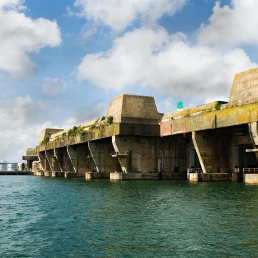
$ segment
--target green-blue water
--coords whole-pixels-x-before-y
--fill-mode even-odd
[[[107,180],[97,180],[87,181],[79,179],[52,178],[29,176],[0,176],[0,257],[258,257],[258,186],[254,186],[231,182],[190,183],[186,181],[127,181],[111,182]]]

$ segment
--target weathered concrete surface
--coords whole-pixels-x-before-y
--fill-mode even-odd
[[[243,176],[243,182],[247,184],[258,184],[258,174],[248,174],[244,173]]]
[[[237,173],[233,172],[231,176],[231,180],[235,182],[243,182],[243,173],[238,173],[240,172]]]
[[[113,121],[116,123],[128,123],[149,124],[153,124],[157,125],[161,119],[163,114],[158,113],[156,106],[155,101],[153,97],[145,96],[140,96],[124,94],[112,99],[109,104],[108,110],[106,116],[113,116]]]
[[[64,177],[64,172],[60,171],[56,171],[52,172],[52,177]]]
[[[189,173],[189,181],[196,182],[203,182],[220,181],[230,181],[231,179],[231,175],[228,173]]]
[[[34,170],[33,175],[38,176],[44,176],[44,171],[35,171]]]
[[[253,168],[258,167],[258,153],[247,153],[245,149],[258,149],[258,130],[257,126],[258,116],[258,68],[249,71],[236,75],[231,92],[229,103],[219,101],[163,115],[158,112],[153,97],[122,95],[111,100],[107,112],[106,117],[98,118],[93,124],[82,127],[84,133],[76,132],[76,136],[69,136],[60,129],[56,129],[52,135],[50,129],[43,130],[41,138],[49,136],[49,142],[45,141],[37,146],[36,150],[40,163],[35,167],[39,174],[41,170],[55,172],[55,171],[81,173],[89,172],[88,177],[100,177],[96,172],[108,173],[116,171],[123,174],[114,174],[117,177],[149,179],[154,178],[176,178],[185,175],[187,170],[204,172],[200,175],[192,175],[192,180],[199,180],[200,176],[202,181],[226,180],[230,174],[237,180],[237,176],[233,175],[236,170],[241,171],[245,168]]]
[[[160,132],[159,125],[134,124],[122,123],[124,124],[119,123],[115,124],[111,124],[101,128],[97,128],[93,130],[87,131],[85,135],[78,135],[69,137],[59,138],[53,141],[51,141],[45,144],[41,144],[36,147],[37,154],[39,152],[56,148],[56,149],[72,145],[76,145],[84,143],[88,143],[90,141],[98,140],[110,137],[117,135],[126,135],[149,136],[159,136]]]
[[[52,171],[44,171],[44,176],[47,177],[52,177]]]
[[[164,179],[179,180],[185,180],[186,178],[186,173],[130,173],[112,172],[114,173],[110,173],[110,180],[160,180]]]
[[[97,179],[110,179],[110,173],[106,173],[92,172],[86,172],[85,174],[85,178],[86,180]]]
[[[114,150],[111,140],[111,138],[106,138],[108,139],[104,139],[101,141],[92,141],[88,143],[90,154],[91,152],[91,157],[94,163],[94,169],[90,171],[102,172],[106,172],[109,173],[115,171],[121,171],[121,168],[118,159],[112,157],[112,152],[113,154]]]
[[[256,69],[251,69],[247,71],[242,72],[235,75],[234,81],[231,90],[229,100],[229,106],[243,105],[246,104],[253,103],[258,101],[258,89],[257,91],[258,83],[258,68],[254,68]]]
[[[167,121],[167,120],[161,122],[160,127],[161,136],[164,136],[178,134],[183,134],[194,131],[200,131],[219,128],[228,127],[236,125],[240,125],[258,121],[258,114],[257,103],[253,103],[251,104],[247,104],[242,106],[223,108],[225,109],[208,112],[198,115],[183,117],[179,119],[175,119]]]
[[[32,163],[33,161],[37,161],[39,160],[38,157],[36,150],[36,148],[27,148],[26,152],[26,156],[22,156],[22,160],[26,160],[27,162],[27,168],[28,170],[32,170]]]
[[[49,137],[53,134],[57,133],[58,132],[63,131],[63,129],[47,128],[42,130],[40,135],[39,138],[39,143],[41,143],[45,138],[46,137],[48,136]]]
[[[147,137],[125,136],[116,136],[112,137],[112,141],[114,148],[115,152],[113,156],[117,156],[121,166],[122,172],[129,173],[157,173],[164,172],[162,173],[180,172],[187,171],[187,158],[186,156],[187,144],[189,140],[187,136],[180,136],[168,138],[166,140],[156,137]]]
[[[67,178],[85,178],[85,173],[79,172],[64,172],[64,177]]]
[[[197,153],[202,170],[203,173],[214,173],[218,172],[221,173],[225,172],[229,172],[230,164],[230,150],[229,145],[230,147],[232,138],[228,137],[227,131],[222,130],[218,132],[214,131],[210,131],[205,131],[192,132],[192,136],[195,149]]]

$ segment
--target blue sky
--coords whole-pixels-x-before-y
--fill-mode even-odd
[[[105,115],[110,99],[124,93],[140,95],[154,96],[159,112],[164,113],[175,110],[177,101],[183,101],[185,108],[217,100],[227,100],[235,73],[257,67],[258,59],[257,47],[258,41],[258,2],[254,0],[224,0],[218,1],[208,0],[61,0],[0,0],[0,115],[1,119],[0,128],[0,160],[19,162],[27,147],[36,147],[41,130],[45,128],[69,128]]]

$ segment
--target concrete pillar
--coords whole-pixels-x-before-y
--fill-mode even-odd
[[[34,175],[39,176],[43,176],[44,174],[42,165],[40,161],[33,161],[32,164],[32,171]]]
[[[78,162],[78,156],[73,147],[68,145],[67,148],[67,153],[70,160],[70,162],[72,166],[72,172],[77,172]]]
[[[137,173],[139,172],[144,173],[151,173],[156,172],[156,153],[157,137],[120,136],[112,136],[112,143],[114,147],[115,152],[113,156],[117,157],[120,163],[123,172],[128,173],[128,172]]]
[[[53,157],[55,161],[57,167],[57,171],[63,172],[63,162],[61,161],[62,151],[65,151],[65,148],[55,148],[54,151],[54,157]]]
[[[253,122],[248,124],[249,133],[251,140],[253,148],[253,149],[257,149],[258,143],[258,139],[257,126],[257,122]],[[258,151],[255,151],[255,156],[258,163]]]
[[[202,170],[203,173],[206,173],[206,170],[202,156],[202,154],[205,152],[201,150],[205,148],[205,144],[206,145],[210,143],[205,142],[204,138],[202,136],[202,132],[192,132],[192,140],[198,157]],[[207,161],[206,159],[206,163],[208,163]]]
[[[57,171],[62,172],[62,169],[59,162],[57,154],[57,150],[55,149],[53,149],[53,153],[52,164],[53,164],[52,166],[54,171]]]
[[[60,171],[65,172],[74,172],[73,164],[71,163],[71,159],[68,154],[67,149],[67,147],[63,147],[55,149],[56,156],[55,156],[58,162],[58,165],[60,169]]]
[[[41,151],[43,152],[39,152],[39,160],[41,163],[41,165],[44,171],[51,171],[51,166],[50,168],[49,162],[46,155],[46,151]]]
[[[83,143],[81,144],[68,146],[68,151],[71,158],[71,161],[76,172],[88,172],[93,171],[94,167],[94,164],[91,158],[91,154],[89,150],[88,143]]]
[[[93,171],[100,172],[108,172],[121,171],[120,165],[117,158],[116,157],[114,158],[112,157],[112,153],[114,153],[114,149],[112,145],[111,138],[107,138],[100,140],[96,141],[92,141],[88,142],[89,151],[95,167]]]
[[[231,161],[230,162],[231,144],[231,140],[229,136],[229,132],[225,130],[216,131],[212,130],[208,130],[204,131],[192,132],[192,139],[203,173],[209,172],[210,173],[222,173],[229,172],[230,165]]]
[[[56,171],[57,168],[55,163],[54,156],[54,149],[50,149],[52,150],[47,150],[46,153],[46,157],[48,161],[51,173],[52,172]]]

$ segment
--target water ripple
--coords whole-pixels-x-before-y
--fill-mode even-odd
[[[258,257],[258,186],[250,186],[239,183],[227,182],[201,183],[190,183],[186,181],[133,181],[111,182],[107,180],[98,180],[86,181],[78,179],[50,178],[27,176],[1,176],[0,190],[0,257]]]

